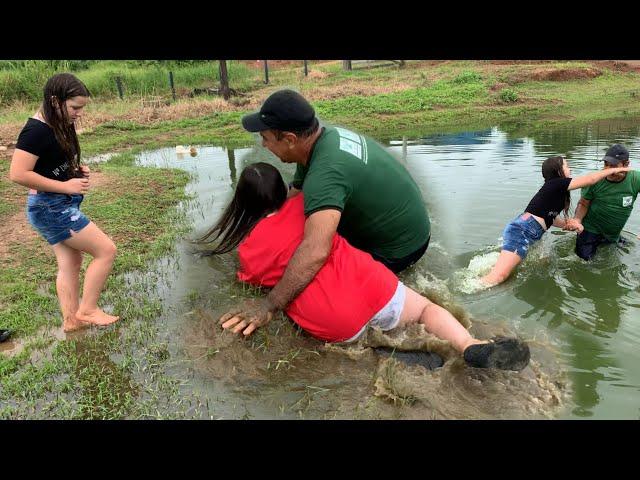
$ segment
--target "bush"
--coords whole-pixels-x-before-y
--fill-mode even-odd
[[[478,82],[482,80],[482,76],[476,72],[472,71],[464,71],[457,76],[451,83],[460,84],[473,83]]]
[[[518,101],[518,94],[513,90],[508,88],[501,90],[499,97],[501,101],[508,103],[513,103]]]

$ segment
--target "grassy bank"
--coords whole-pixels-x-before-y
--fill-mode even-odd
[[[640,75],[635,72],[618,72],[602,68],[596,71],[593,67],[578,63],[532,66],[528,69],[501,68],[496,71],[484,64],[437,65],[427,73],[416,67],[400,70],[393,68],[346,72],[331,66],[325,67],[327,76],[313,81],[301,78],[298,71],[274,74],[273,84],[296,88],[311,99],[319,117],[325,121],[350,127],[381,139],[403,136],[413,137],[445,131],[451,132],[497,125],[506,130],[568,122],[585,123],[599,119],[640,116]],[[256,108],[272,88],[254,91],[252,108],[236,108],[230,111],[213,111],[191,118],[138,122],[134,120],[105,122],[86,135],[86,143],[99,145],[96,150],[114,148],[125,137],[130,144],[139,145],[167,134],[166,145],[173,143],[216,143],[236,146],[249,144],[253,138],[241,128],[239,120],[243,114]],[[549,76],[555,71],[567,73],[569,79],[561,81],[532,79],[541,71]],[[581,72],[598,73],[593,77],[580,77]]]
[[[160,314],[159,300],[150,285],[160,280],[151,274],[144,283],[128,281],[125,272],[144,271],[151,260],[169,254],[177,236],[185,234],[186,227],[176,208],[176,203],[187,200],[183,190],[189,176],[181,171],[149,169],[133,166],[133,154],[123,154],[94,169],[94,176],[102,177],[102,185],[87,195],[84,210],[119,245],[119,252],[102,301],[127,319],[127,324],[76,339],[71,335],[60,343],[51,331],[60,331],[60,315],[55,290],[56,263],[49,248],[36,236],[9,245],[7,254],[3,256],[0,277],[0,304],[2,308],[2,326],[15,330],[15,337],[25,344],[20,354],[10,357],[0,356],[0,418],[36,418],[52,416],[58,418],[119,418],[127,416],[143,419],[149,402],[154,403],[154,413],[162,395],[172,395],[176,392],[171,380],[149,375],[167,355],[165,343],[159,343],[154,319]],[[5,164],[1,174],[6,174]]]
[[[93,96],[102,100],[119,97],[119,93],[116,78],[120,79],[124,98],[146,95],[171,95],[169,72],[173,74],[174,87],[177,93],[183,95],[197,87],[204,88],[217,84],[219,80],[219,67],[217,61],[197,61],[193,62],[167,61],[91,61],[87,62],[33,61],[18,62],[2,61],[0,65],[0,105],[10,105],[14,102],[40,102],[42,97],[42,88],[48,78],[55,73],[70,71],[83,81]],[[227,61],[229,81],[235,89],[242,91],[252,87],[258,82],[254,70],[237,61]]]

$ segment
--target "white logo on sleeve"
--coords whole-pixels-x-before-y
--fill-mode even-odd
[[[622,197],[622,206],[625,207],[631,206],[633,203],[633,197],[631,196],[626,196]]]
[[[362,136],[348,130],[342,128],[336,127],[336,131],[338,132],[340,139],[340,149],[353,155],[367,164],[368,156],[366,141]]]

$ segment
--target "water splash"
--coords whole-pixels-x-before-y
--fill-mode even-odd
[[[489,288],[479,280],[480,278],[490,272],[497,261],[499,254],[498,250],[486,253],[475,255],[470,261],[468,267],[453,273],[452,279],[453,289],[467,294],[471,294]]]

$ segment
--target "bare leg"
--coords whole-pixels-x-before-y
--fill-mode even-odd
[[[470,334],[455,318],[449,311],[431,302],[411,289],[406,287],[406,295],[404,307],[400,319],[399,326],[418,322],[422,323],[429,332],[442,339],[449,341],[459,352],[463,353],[464,360],[470,366],[480,368],[495,368],[519,371],[528,365],[530,358],[529,348],[525,343],[513,338],[495,337],[491,342],[475,339]]]
[[[404,306],[400,318],[399,327],[418,322],[423,324],[428,332],[432,333],[441,339],[449,341],[459,352],[463,352],[469,345],[476,344],[487,343],[473,338],[464,326],[462,326],[454,316],[449,311],[438,305],[433,303],[410,288],[406,287],[406,296]]]
[[[482,283],[488,286],[493,286],[502,283],[507,279],[514,269],[521,261],[521,257],[517,254],[506,250],[502,250],[496,263],[491,272],[480,279]]]
[[[106,325],[117,321],[119,317],[106,314],[97,305],[99,296],[113,265],[117,249],[113,241],[92,222],[86,227],[62,243],[77,250],[89,253],[93,258],[87,269],[84,280],[83,295],[76,316],[78,320],[98,325]]]
[[[63,316],[63,332],[70,332],[82,328],[87,325],[79,321],[75,316],[79,306],[79,277],[82,260],[82,253],[60,242],[52,246],[57,259],[58,267],[58,272],[56,282],[56,287],[61,309]]]

